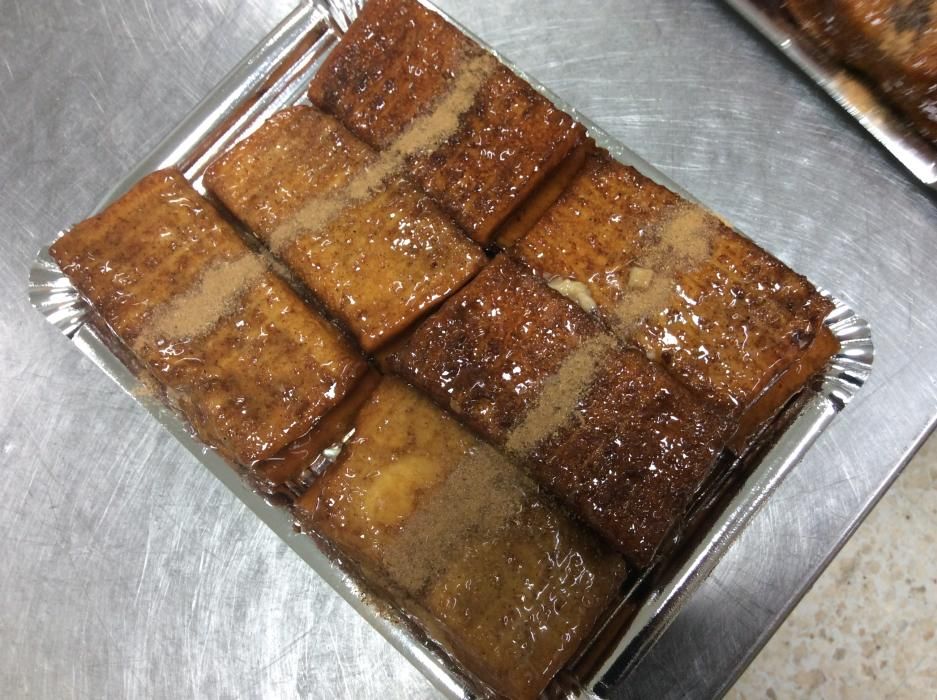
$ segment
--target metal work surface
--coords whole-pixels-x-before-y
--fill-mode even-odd
[[[426,682],[157,425],[29,309],[24,293],[27,264],[53,231],[79,218],[290,8],[291,3],[106,3],[93,8],[0,4],[0,84],[3,88],[0,218],[9,240],[4,273],[2,439],[7,473],[3,485],[0,633],[11,651],[0,664],[0,690],[4,695],[235,696],[430,696]],[[507,7],[490,3],[439,3],[518,64],[799,270],[839,294],[873,323],[878,354],[871,382],[789,478],[634,676],[621,696],[712,695],[727,683],[900,463],[935,413],[937,358],[924,356],[935,340],[937,283],[925,279],[937,209],[878,149],[724,8],[716,3],[636,2],[603,6],[527,0]]]

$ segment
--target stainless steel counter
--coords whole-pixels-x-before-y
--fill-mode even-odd
[[[105,0],[87,5],[59,0],[0,0],[0,223],[5,234],[0,276],[0,441],[4,479],[0,480],[0,697],[430,697],[428,684],[189,454],[30,308],[25,295],[26,272],[35,252],[61,227],[77,220],[293,5],[293,0]],[[621,692],[621,697],[709,697],[724,690],[886,485],[937,417],[937,214],[933,196],[911,181],[855,124],[719,2],[690,0],[457,2],[438,2],[521,66],[786,261],[841,297],[872,323],[878,355],[871,380],[764,508]]]

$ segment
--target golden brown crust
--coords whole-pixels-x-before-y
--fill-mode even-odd
[[[369,368],[347,393],[342,401],[319,420],[312,430],[293,441],[274,455],[255,464],[252,471],[255,481],[264,491],[284,493],[291,496],[294,488],[299,488],[301,484],[295,483],[302,476],[304,471],[323,458],[323,452],[328,448],[341,442],[354,426],[359,411],[368,401],[382,379],[377,371]]]
[[[775,381],[747,410],[741,417],[739,426],[728,447],[738,454],[744,454],[750,445],[757,439],[764,428],[768,427],[777,416],[779,411],[828,365],[830,358],[840,350],[839,342],[830,329],[824,326],[818,333],[816,338],[794,364],[787,368]]]
[[[126,343],[133,343],[156,312],[182,290],[191,288],[198,282],[207,263],[235,260],[243,254],[244,246],[212,208],[202,206],[203,199],[186,184],[180,174],[172,170],[155,172],[145,177],[128,192],[102,212],[76,225],[51,246],[50,253],[75,285]],[[137,236],[145,240],[146,246],[138,245]],[[163,229],[167,235],[155,235]]]
[[[568,355],[586,341],[603,335],[604,330],[597,320],[571,307],[569,301],[546,288],[541,282],[501,255],[417,329],[413,336],[388,361],[389,367],[429,393],[439,404],[455,413],[476,432],[498,444],[504,444],[512,428],[530,404],[531,397],[548,378],[557,373]]]
[[[595,150],[595,143],[590,139],[586,139],[570,153],[560,165],[538,185],[536,189],[526,198],[498,228],[493,237],[494,242],[502,249],[509,248],[524,236],[565,191],[584,165],[588,157]]]
[[[502,530],[502,537],[473,545],[465,550],[427,594],[424,605],[446,627],[473,668],[486,669],[480,676],[505,697],[534,700],[588,637],[620,587],[626,568],[623,561],[597,542],[590,532],[543,499],[532,502]]]
[[[241,297],[235,307],[209,333],[194,339],[163,339],[140,351],[155,376],[169,389],[205,442],[229,448],[239,463],[249,465],[272,454],[311,429],[316,421],[341,400],[351,385],[365,369],[364,361],[329,323],[305,304],[276,274],[270,273]]]
[[[484,242],[529,192],[582,140],[584,130],[504,66],[497,66],[478,91],[473,107],[461,116],[457,131],[443,143],[424,152],[410,155],[412,177],[477,240]],[[336,117],[361,139],[379,149],[388,148],[415,120],[436,108],[470,58],[482,55],[483,49],[444,20],[414,0],[375,0],[366,6],[315,77],[309,93],[313,102]]]
[[[905,115],[928,140],[937,143],[937,2],[928,0],[786,0],[785,6],[801,27],[828,53],[847,66],[869,77],[875,87]]]
[[[225,312],[218,318],[202,318],[203,309],[189,308],[181,319],[199,332],[173,337],[157,329],[161,313],[202,282],[206,269],[231,267],[253,255],[213,207],[196,193],[176,170],[153,173],[100,214],[74,227],[52,247],[52,255],[75,285],[160,382],[203,439],[247,465],[272,453],[311,428],[315,421],[340,400],[350,384],[364,370],[364,364],[334,327],[304,304],[283,281],[270,272],[261,272],[221,306]]]
[[[364,168],[380,167],[373,152],[333,119],[310,107],[294,107],[277,114],[208,168],[205,184],[234,214],[274,249],[285,226],[294,228],[278,253],[287,265],[352,332],[367,352],[377,349],[458,288],[482,266],[485,257],[427,197],[404,178],[392,174],[386,182],[365,182]],[[332,216],[322,217],[323,210],[332,210]]]
[[[382,587],[393,592],[398,604],[419,620],[470,671],[498,693],[511,698],[535,698],[586,637],[625,577],[623,560],[537,492],[536,486],[512,464],[423,397],[397,379],[385,379],[357,418],[355,436],[339,460],[314,485],[297,505],[301,520],[337,545],[342,555],[373,575]]]
[[[486,438],[526,458],[533,476],[638,565],[647,566],[670,530],[680,522],[688,501],[713,467],[729,428],[725,421],[709,412],[694,396],[637,352],[623,350],[603,332],[602,324],[502,255],[417,329],[407,344],[390,359],[390,366]]]
[[[260,126],[252,135],[238,143],[210,165],[204,179],[206,187],[264,241],[269,242],[274,232],[302,210],[304,202],[317,193],[339,191],[349,186],[362,168],[373,163],[376,154],[370,148],[354,137],[331,117],[307,106],[294,106],[278,112]]]
[[[805,354],[833,306],[803,278],[714,217],[603,153],[593,156],[567,191],[511,252],[541,276],[567,278],[583,285],[596,306],[595,311],[624,342],[633,344],[692,389],[732,415],[739,416]]]
[[[504,66],[498,68],[479,93],[474,106],[461,120],[459,132],[431,153],[414,155],[410,161],[414,180],[447,209],[457,222],[478,241],[487,242],[495,230],[535,188],[583,139],[583,129]]]
[[[309,98],[323,110],[335,116],[357,137],[377,148],[387,147],[412,120],[426,110],[446,89],[466,58],[484,52],[479,46],[438,15],[412,0],[369,0],[314,77],[309,90]]]

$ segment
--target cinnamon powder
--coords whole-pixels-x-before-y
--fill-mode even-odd
[[[383,560],[391,579],[413,595],[417,595],[442,574],[446,567],[468,542],[477,542],[493,535],[523,508],[527,494],[535,492],[534,484],[493,447],[479,442],[454,468],[439,487],[426,494],[399,534],[384,550]]]
[[[273,253],[280,253],[303,233],[322,229],[349,207],[367,198],[380,188],[389,177],[402,170],[408,157],[413,154],[437,147],[457,131],[461,115],[473,105],[479,90],[498,64],[494,57],[486,53],[466,60],[453,82],[451,90],[426,114],[414,120],[394,142],[358,173],[342,190],[309,200],[296,215],[273,231],[268,241]],[[137,349],[159,337],[180,338],[196,337],[210,331],[219,320],[231,312],[243,293],[261,278],[268,268],[270,262],[255,254],[247,254],[235,260],[219,263],[207,269],[198,283],[191,289],[176,297],[162,308],[134,344]]]
[[[611,336],[604,333],[587,339],[567,357],[556,372],[545,380],[540,393],[516,426],[508,434],[505,447],[509,453],[523,456],[543,440],[568,423],[573,417],[576,405],[593,383],[607,354],[616,346],[616,340]]]
[[[162,307],[134,343],[135,350],[159,338],[194,338],[209,332],[220,319],[231,313],[241,296],[258,282],[268,269],[267,261],[262,257],[253,253],[247,253],[238,258],[218,263],[206,269],[196,285],[173,299]]]
[[[683,271],[701,264],[711,253],[712,239],[721,222],[716,217],[699,206],[687,203],[671,210],[670,214],[653,230],[649,232],[652,242],[634,263],[633,270],[637,273],[630,275],[628,289],[612,311],[614,323],[627,337],[638,324],[666,308],[675,288],[678,275]]]
[[[379,153],[375,159],[360,170],[343,188],[329,194],[310,198],[296,214],[273,231],[268,239],[273,253],[280,253],[302,234],[322,230],[344,210],[366,199],[383,186],[387,179],[403,170],[409,157],[438,147],[458,131],[461,116],[472,107],[481,88],[498,64],[493,56],[485,53],[466,60],[456,76],[450,89],[427,113],[414,119],[395,140]]]

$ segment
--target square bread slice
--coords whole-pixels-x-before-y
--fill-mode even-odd
[[[637,566],[648,566],[670,533],[679,526],[689,502],[716,464],[730,425],[659,367],[635,351],[622,349],[597,320],[503,254],[424,322],[388,361],[391,368],[452,412],[486,439],[527,462],[532,476],[611,542]]]
[[[367,353],[376,350],[464,284],[484,264],[484,253],[421,191],[397,173],[384,173],[375,153],[332,118],[311,107],[297,106],[280,112],[211,165],[205,177],[206,186],[238,218],[273,249],[295,275],[308,286],[328,310],[353,333]]]
[[[734,417],[740,417],[758,404],[759,422],[769,418],[837,351],[837,344],[823,322],[833,305],[806,280],[713,215],[601,152],[591,157],[567,190],[510,253],[555,287],[601,318],[624,343],[633,345],[701,396]],[[782,381],[786,375],[799,377],[795,382]]]
[[[51,247],[52,256],[104,321],[131,350],[183,413],[202,439],[245,466],[270,455],[309,430],[343,395],[365,368],[365,362],[333,325],[303,302],[290,286],[268,269],[266,261],[249,249],[226,221],[188,183],[177,170],[161,170],[146,177],[103,212],[75,226]]]
[[[538,492],[536,485],[517,467],[400,379],[385,378],[357,417],[355,435],[339,459],[318,479],[296,507],[302,523],[326,538],[375,585],[386,590],[470,671],[502,696],[533,699],[584,640],[621,585],[626,572],[623,559]]]
[[[375,148],[397,152],[407,160],[409,175],[479,242],[488,242],[498,226],[584,138],[584,129],[454,26],[415,0],[370,0],[319,70],[310,87],[309,96],[314,103],[337,118],[357,136]]]

